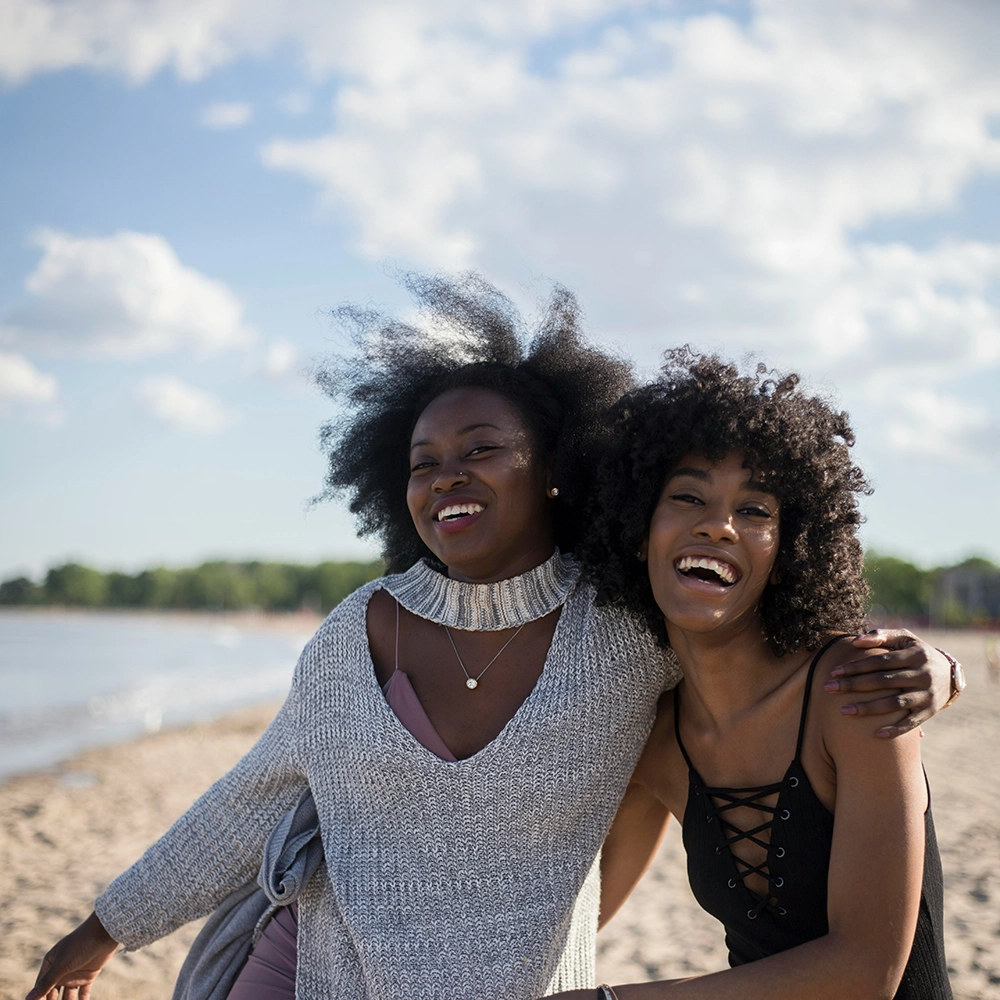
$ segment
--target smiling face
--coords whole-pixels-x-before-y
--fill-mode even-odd
[[[779,546],[779,504],[775,497],[753,481],[751,471],[743,467],[743,453],[732,450],[717,464],[699,455],[687,454],[668,477],[651,521],[645,551],[653,595],[667,622],[668,635],[676,630],[697,633],[721,631],[726,634],[757,626],[757,607],[764,590],[772,576]]]
[[[515,406],[499,393],[486,389],[469,387],[450,390],[435,398],[421,413],[411,434],[410,473],[407,489],[407,505],[420,538],[456,579],[490,582],[523,573],[547,559],[554,549],[551,502],[547,497],[547,461],[537,454],[529,426]]]

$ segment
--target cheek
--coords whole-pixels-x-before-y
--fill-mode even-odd
[[[422,509],[423,503],[423,497],[419,482],[411,479],[407,482],[406,493],[406,503],[411,517],[419,529],[419,514]]]

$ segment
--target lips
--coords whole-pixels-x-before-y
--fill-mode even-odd
[[[454,496],[447,498],[441,498],[431,512],[431,520],[436,531],[445,534],[451,534],[465,530],[475,524],[483,514],[488,505],[467,496]]]
[[[697,580],[723,588],[727,588],[735,584],[740,578],[742,574],[739,568],[725,560],[713,556],[703,555],[687,555],[676,560],[674,564],[676,570],[682,575],[693,580]]]
[[[480,504],[474,503],[467,503],[451,504],[442,508],[435,513],[434,518],[437,522],[447,521],[451,521],[476,514],[482,513],[484,507]]]

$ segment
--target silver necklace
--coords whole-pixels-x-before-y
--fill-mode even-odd
[[[527,623],[524,623],[518,627],[514,633],[494,656],[490,660],[479,674],[474,677],[470,675],[457,649],[448,626],[442,623],[456,656],[466,678],[466,687],[471,690],[478,687],[479,681],[490,667],[517,636]]]

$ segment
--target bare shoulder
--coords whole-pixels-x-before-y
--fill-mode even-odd
[[[366,627],[370,653],[381,683],[385,680],[394,662],[394,648],[396,629],[396,601],[388,591],[380,588],[374,591],[368,600],[366,614]]]
[[[860,716],[850,710],[860,700],[857,693],[826,692],[824,686],[835,678],[834,670],[848,662],[879,654],[879,649],[860,649],[852,644],[850,635],[835,642],[825,651],[817,665],[812,684],[810,712],[818,721],[825,752],[832,758],[848,753],[856,753],[873,761],[887,755],[892,755],[904,748],[904,744],[919,738],[918,731],[889,740],[876,736],[876,732],[886,726],[895,724],[907,715],[907,709],[901,708],[897,714]]]

